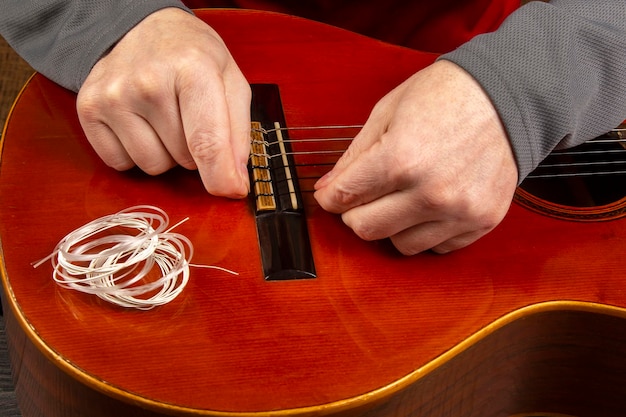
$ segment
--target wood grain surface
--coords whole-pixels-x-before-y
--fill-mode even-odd
[[[75,114],[75,95],[38,75],[31,80],[14,107],[4,133],[0,177],[0,230],[7,327],[23,416],[312,416],[316,415],[393,416],[512,416],[527,412],[592,416],[600,406],[604,417],[621,416],[626,409],[625,336],[624,221],[579,222],[557,219],[514,204],[501,226],[471,247],[443,256],[427,253],[411,257],[400,256],[387,241],[362,242],[334,215],[324,212],[309,198],[306,209],[318,279],[269,283],[262,276],[251,203],[208,196],[195,172],[178,169],[153,178],[138,171],[115,172],[102,163],[88,145]],[[384,93],[437,57],[390,45],[302,19],[264,12],[213,10],[198,13],[222,35],[250,83],[278,83],[289,127],[363,123],[373,105]],[[132,311],[113,306],[91,296],[62,289],[52,281],[49,264],[34,269],[30,264],[48,255],[64,235],[92,219],[138,204],[151,204],[163,208],[175,222],[189,216],[190,220],[176,229],[194,242],[196,263],[217,265],[238,271],[239,276],[196,268],[185,291],[172,303],[150,311]]]

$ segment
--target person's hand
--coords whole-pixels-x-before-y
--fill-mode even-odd
[[[343,221],[365,240],[389,238],[401,253],[409,255],[431,249],[436,252],[443,253],[465,247],[490,231],[501,222],[509,207],[516,188],[518,176],[516,163],[507,136],[497,113],[485,92],[469,74],[451,62],[442,60],[417,73],[388,94],[375,106],[366,124],[334,168],[316,183],[315,198],[325,210],[342,214]]]
[[[177,8],[166,8],[151,14],[130,31],[93,67],[78,94],[77,108],[81,125],[92,146],[106,164],[118,170],[126,170],[136,165],[149,174],[159,174],[178,164],[189,169],[198,169],[205,187],[210,194],[231,197],[244,197],[250,189],[246,165],[249,154],[250,108],[250,88],[219,35],[195,16]]]

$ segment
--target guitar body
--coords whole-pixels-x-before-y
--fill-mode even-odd
[[[334,215],[324,212],[308,197],[305,209],[317,279],[269,282],[264,280],[251,200],[234,201],[210,196],[204,190],[196,172],[177,169],[153,178],[138,171],[116,172],[105,166],[91,149],[82,132],[75,111],[75,96],[37,74],[26,86],[14,106],[4,132],[0,176],[0,228],[5,315],[18,399],[25,417],[98,416],[414,416],[485,417],[530,415],[623,416],[626,409],[626,280],[624,269],[626,226],[623,219],[577,222],[548,216],[514,203],[504,221],[495,231],[468,248],[443,256],[427,253],[407,258],[396,253],[388,242],[362,242]],[[363,124],[376,101],[408,76],[432,62],[436,56],[389,45],[317,23],[283,15],[249,11],[210,10],[197,13],[220,32],[250,83],[278,83],[287,126]],[[54,284],[50,263],[34,268],[30,264],[50,254],[63,235],[94,219],[142,203],[163,208],[174,222],[190,217],[175,230],[194,242],[194,263],[224,267],[240,273],[236,276],[209,269],[192,268],[190,281],[180,296],[168,304],[145,312],[125,309]]]

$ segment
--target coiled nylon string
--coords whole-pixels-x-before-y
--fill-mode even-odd
[[[128,208],[117,213],[96,219],[71,232],[59,242],[51,255],[33,264],[36,268],[49,259],[53,266],[53,278],[56,283],[63,287],[95,295],[109,302],[124,307],[146,310],[168,303],[180,294],[189,281],[189,266],[212,268],[235,274],[235,272],[215,266],[189,264],[193,254],[193,245],[186,236],[170,231],[180,223],[167,230],[169,218],[163,210],[154,206],[142,205]],[[152,279],[149,275],[156,263],[160,271],[160,278]]]

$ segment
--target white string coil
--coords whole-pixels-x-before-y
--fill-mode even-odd
[[[32,265],[36,267],[50,259],[54,269],[53,278],[60,286],[95,295],[109,302],[125,307],[147,310],[170,302],[182,292],[189,279],[189,267],[193,252],[193,246],[188,237],[170,231],[182,221],[168,230],[169,219],[167,214],[157,206],[141,205],[128,208],[117,213],[96,219],[71,232],[58,243],[52,254]],[[153,279],[154,273],[150,274],[156,264],[160,271],[160,278]],[[219,267],[203,266],[210,268],[224,269]]]

